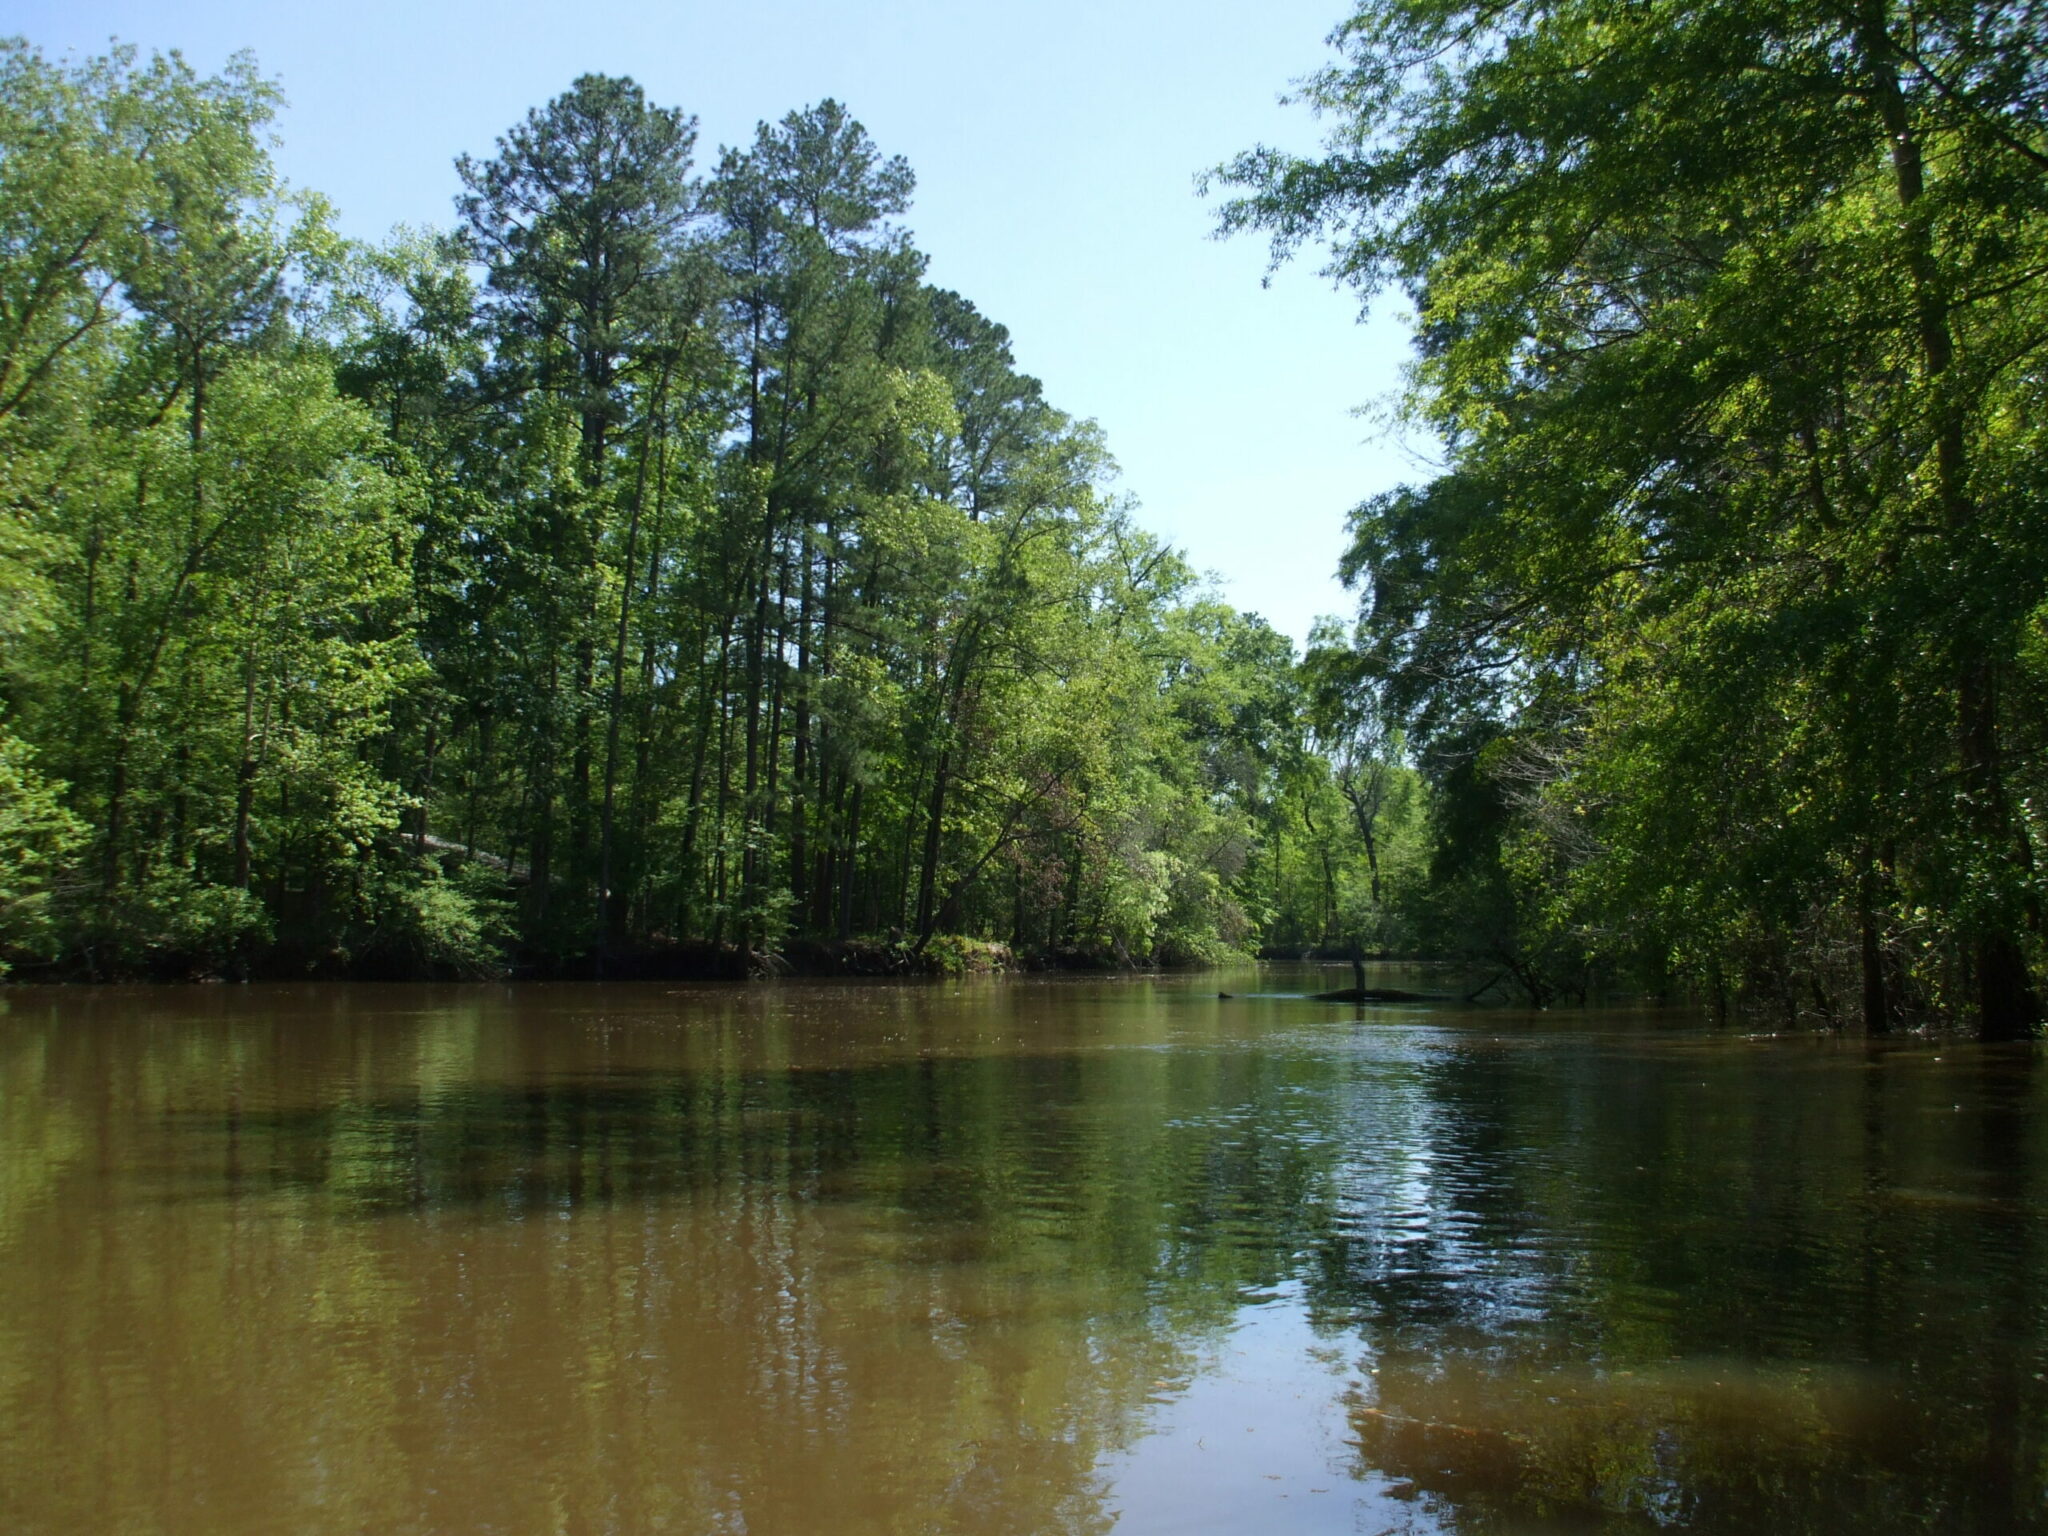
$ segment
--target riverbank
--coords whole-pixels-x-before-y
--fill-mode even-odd
[[[129,982],[188,984],[223,981],[430,982],[457,980],[564,981],[676,981],[793,978],[962,976],[1007,973],[1100,973],[1198,970],[1212,962],[1195,958],[1070,947],[1018,950],[998,941],[942,933],[920,946],[908,938],[796,939],[765,949],[699,940],[634,944],[605,954],[509,954],[500,964],[456,966],[421,962],[389,953],[356,955],[279,947],[229,959],[172,951],[109,962],[82,953],[51,961],[19,961],[0,973],[0,985]]]

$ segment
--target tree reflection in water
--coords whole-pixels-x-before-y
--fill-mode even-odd
[[[1348,1407],[1360,1476],[1385,1476],[1428,1523],[1469,1532],[1680,1529],[1721,1532],[2028,1530],[2042,1527],[2044,1298],[2033,1282],[2043,1253],[2039,1095],[2032,1052],[1950,1045],[1864,1049],[1832,1042],[1619,1032],[1572,1036],[1546,1024],[1525,1032],[1454,1037],[1432,1054],[1398,1128],[1382,1095],[1352,1093],[1348,1145],[1370,1149],[1335,1170],[1332,1218],[1311,1274],[1311,1307],[1326,1328],[1351,1332],[1364,1348]]]
[[[725,989],[334,989],[8,994],[0,1047],[0,1507],[27,1529],[1131,1532],[1207,1517],[1279,1531],[2007,1531],[2040,1526],[2044,1432],[2040,1088],[2027,1051],[1738,1039],[1674,1019],[1381,1012],[1362,1022],[1301,1003],[1216,1003],[1213,984]],[[1258,1391],[1290,1406],[1271,1426],[1331,1426],[1328,1448],[1253,1450]]]

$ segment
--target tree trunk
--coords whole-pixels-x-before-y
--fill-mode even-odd
[[[1871,878],[1866,874],[1859,890],[1858,912],[1863,1022],[1867,1035],[1889,1034],[1892,1024],[1892,1011],[1886,983],[1883,952],[1870,889]]]
[[[949,785],[950,752],[949,748],[941,750],[936,763],[927,814],[926,832],[920,868],[916,928],[920,944],[929,938],[934,916],[934,902],[946,798]]]
[[[1940,274],[1924,199],[1924,159],[1898,75],[1899,53],[1888,34],[1883,7],[1866,3],[1859,16],[1857,41],[1873,74],[1876,105],[1888,140],[1897,200],[1901,208],[1922,363],[1931,389],[1949,372],[1954,354],[1947,289]],[[1973,843],[1986,850],[2013,847],[2017,832],[2004,790],[1997,722],[1997,676],[1988,649],[1966,624],[1957,626],[1956,736],[1961,810]],[[2016,934],[2021,923],[1995,898],[1989,909],[1972,913],[1970,941],[1977,993],[1980,1037],[1989,1040],[2024,1038],[2032,1033],[2042,1014]],[[1935,480],[1946,528],[1959,553],[1977,540],[1979,519],[1968,485],[1966,421],[1962,402],[1939,396],[1935,403]]]
[[[811,793],[810,735],[811,731],[810,694],[812,650],[811,642],[814,590],[812,553],[808,545],[809,522],[805,520],[800,527],[797,557],[800,570],[796,672],[794,681],[792,763],[789,804],[790,870],[791,909],[801,922],[807,914],[809,816],[807,802]]]
[[[665,372],[657,388],[640,457],[622,565],[619,611],[612,651],[600,822],[596,915],[595,962],[598,976],[602,976],[614,918],[613,871],[616,778],[623,702],[624,660],[630,621],[639,530],[645,506],[649,461],[655,453],[665,451],[665,438],[656,442],[667,383]]]
[[[840,884],[837,932],[841,942],[850,939],[852,934],[855,885],[859,864],[858,855],[863,786],[856,781],[851,792],[845,835]]]
[[[238,762],[236,806],[232,837],[233,859],[233,884],[247,892],[251,879],[251,841],[250,830],[257,766],[255,759],[255,704],[257,664],[256,645],[252,639],[245,656],[245,691],[240,754]]]

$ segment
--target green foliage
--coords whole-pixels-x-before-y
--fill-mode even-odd
[[[402,793],[379,769],[392,701],[423,674],[410,629],[402,484],[377,463],[378,433],[359,408],[335,394],[331,359],[304,325],[313,310],[308,274],[331,267],[336,247],[315,206],[280,199],[261,139],[275,93],[242,62],[221,79],[199,80],[174,59],[139,68],[128,54],[62,68],[12,44],[0,80],[0,154],[33,167],[60,148],[77,178],[7,177],[0,204],[20,267],[0,277],[16,343],[14,407],[0,418],[10,457],[5,512],[15,535],[9,586],[24,594],[0,674],[18,731],[65,782],[63,809],[91,834],[49,849],[43,949],[92,968],[239,969],[278,942],[319,944],[364,849],[396,823]]]
[[[53,943],[50,907],[50,883],[85,839],[86,827],[62,804],[63,786],[48,779],[34,768],[32,749],[25,743],[0,731],[0,976],[10,955],[48,959]]]
[[[695,177],[693,120],[622,79],[588,75],[506,132],[490,159],[461,158],[458,234],[403,232],[383,251],[348,249],[325,228],[319,203],[281,195],[262,138],[277,95],[243,60],[217,80],[130,55],[57,66],[18,44],[0,54],[0,498],[0,574],[8,585],[0,695],[47,780],[10,755],[1,842],[10,953],[87,972],[481,974],[667,964],[677,953],[772,970],[780,948],[857,939],[913,968],[976,969],[1014,951],[1114,963],[1202,963],[1246,953],[1320,897],[1301,871],[1357,864],[1341,815],[1326,847],[1288,846],[1302,796],[1333,793],[1297,718],[1301,695],[1287,641],[1213,601],[1105,489],[1114,469],[1096,428],[1058,412],[1013,364],[1008,333],[959,295],[934,288],[902,227],[914,178],[835,101],[790,113]]]
[[[2028,7],[1512,6],[1490,10],[1366,1],[1334,37],[1340,56],[1307,90],[1335,126],[1327,155],[1307,161],[1259,150],[1228,167],[1227,227],[1265,227],[1282,251],[1325,238],[1335,274],[1366,292],[1401,285],[1420,317],[1413,410],[1448,446],[1446,473],[1361,506],[1344,572],[1364,589],[1360,678],[1406,728],[1438,787],[1437,887],[1543,990],[1597,970],[1657,987],[1677,980],[1884,1026],[1965,1002],[1992,1035],[2024,1031],[2038,1013],[2037,711],[2025,637],[2048,589],[2038,411],[2048,167],[2037,18]]]
[[[500,878],[469,864],[450,876],[436,859],[392,853],[378,859],[364,886],[352,948],[340,958],[352,968],[380,975],[475,980],[502,974],[507,950],[515,938],[514,909]]]
[[[1006,947],[999,943],[956,935],[939,935],[927,946],[922,958],[933,971],[946,975],[966,975],[999,972],[1010,968],[1013,959]]]

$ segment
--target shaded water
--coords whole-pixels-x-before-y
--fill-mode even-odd
[[[2048,1164],[2042,1075],[2031,1049],[1738,1036],[1685,1016],[1369,1008],[1214,994],[1309,977],[713,987],[17,989],[0,994],[0,1528],[10,1532],[1120,1532],[2014,1531],[2048,1529]]]

